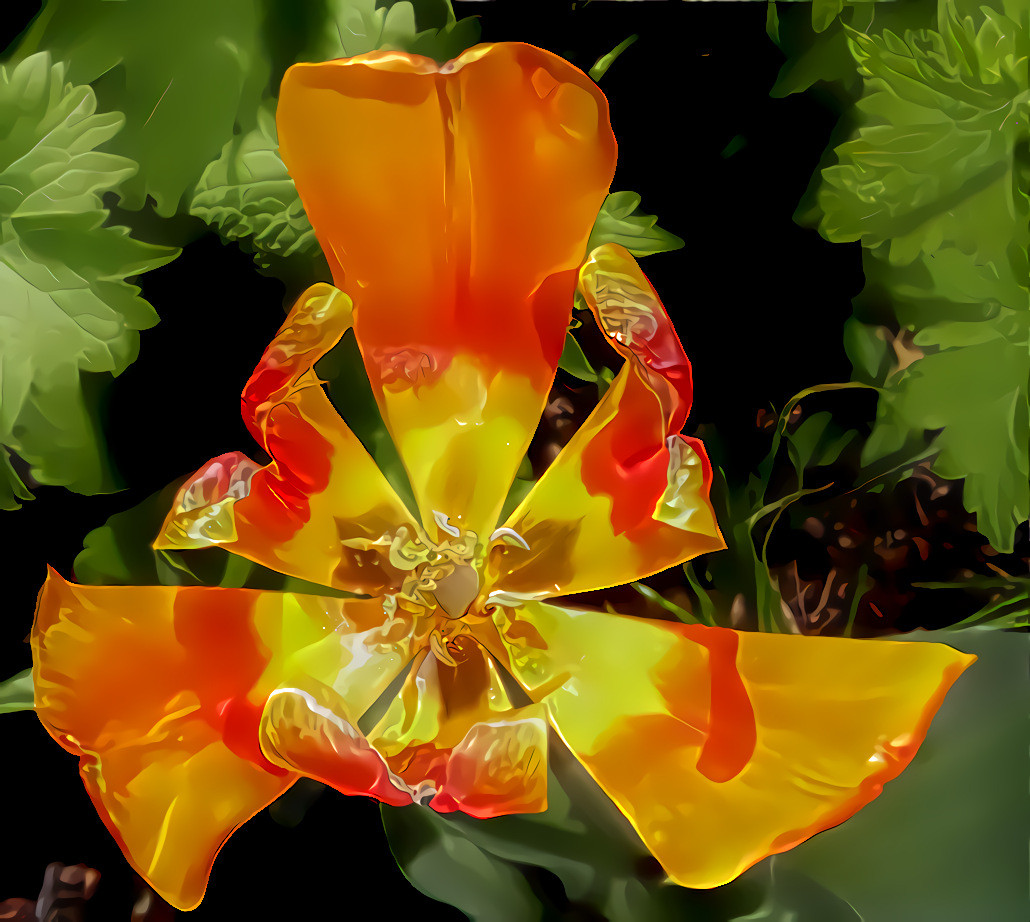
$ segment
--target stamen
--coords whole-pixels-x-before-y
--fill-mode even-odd
[[[491,535],[489,541],[492,542],[500,538],[510,538],[527,550],[530,550],[530,547],[523,537],[517,533],[514,529],[506,527],[502,527],[495,530]]]
[[[450,653],[444,639],[441,631],[438,629],[432,632],[430,636],[430,646],[433,652],[440,661],[451,667],[457,667],[458,663]]]
[[[444,531],[454,537],[461,537],[461,529],[449,524],[449,517],[444,513],[433,509],[433,515],[437,525]]]

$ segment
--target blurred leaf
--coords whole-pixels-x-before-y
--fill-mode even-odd
[[[690,624],[707,624],[714,627],[714,622],[707,619],[704,610],[699,616],[665,598],[659,593],[646,584],[639,582],[634,582],[629,584],[635,590],[645,598],[672,614],[682,622]]]
[[[457,21],[448,0],[325,0],[328,19],[318,41],[312,48],[312,60],[327,60],[332,58],[349,57],[375,50],[395,50],[424,55],[442,63],[452,59],[478,41],[480,33],[479,19],[471,16]]]
[[[199,180],[190,207],[190,212],[212,226],[224,240],[238,242],[254,255],[258,265],[265,269],[272,269],[282,260],[297,256],[310,266],[307,284],[330,279],[328,267],[291,177],[279,155],[275,119],[275,100],[267,99],[258,111],[257,126],[250,132],[234,137],[225,145],[219,158],[210,163]]]
[[[115,488],[93,404],[106,375],[118,375],[137,357],[140,331],[156,324],[156,313],[126,279],[170,262],[179,251],[136,241],[124,227],[104,226],[108,211],[102,207],[101,194],[115,189],[137,170],[134,162],[94,149],[117,134],[124,119],[117,113],[98,114],[92,89],[67,83],[64,64],[51,65],[49,55],[39,53],[0,71],[0,123],[6,127],[0,142],[0,386],[0,443],[24,461],[36,483],[64,485],[80,493],[95,493]],[[5,457],[6,476],[0,484],[0,508],[14,508],[30,494]]]
[[[540,917],[540,906],[527,882],[518,869],[482,850],[455,831],[434,811],[422,808],[401,809],[382,807],[384,825],[394,856],[405,877],[420,891],[433,899],[452,905],[467,915],[469,919],[496,922],[536,922]]]
[[[0,714],[34,709],[34,691],[30,667],[0,683]]]
[[[47,0],[15,51],[18,58],[42,49],[68,62],[68,76],[74,83],[93,84],[101,109],[124,112],[125,128],[112,143],[110,149],[141,164],[140,172],[127,179],[118,190],[124,207],[133,211],[143,207],[149,194],[159,216],[175,215],[182,197],[234,132],[237,121],[245,131],[252,127],[259,100],[269,81],[270,71],[260,34],[266,0],[174,0],[130,0],[124,3],[101,0]]]
[[[866,922],[900,919],[932,919],[936,922],[959,922],[988,917],[994,922],[1019,922],[1026,917],[1026,830],[1030,822],[1030,807],[1026,795],[1026,753],[1030,737],[1026,723],[1028,635],[978,630],[910,634],[900,639],[916,642],[943,642],[979,657],[948,693],[916,758],[901,776],[887,784],[879,797],[842,825],[829,829],[775,859],[776,869],[803,872],[849,902]]]
[[[592,230],[587,245],[587,253],[606,242],[624,246],[636,257],[674,250],[684,246],[684,240],[656,226],[657,217],[638,210],[642,198],[637,193],[623,191],[609,194],[603,203]]]
[[[815,32],[820,33],[826,30],[833,20],[840,14],[844,7],[844,0],[813,0],[811,7],[812,26]]]

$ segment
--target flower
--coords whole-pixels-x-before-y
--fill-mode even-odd
[[[233,831],[305,775],[349,793],[484,817],[546,809],[547,733],[554,731],[626,816],[675,882],[708,888],[850,816],[908,764],[947,688],[972,659],[945,646],[754,634],[626,617],[547,601],[640,578],[724,545],[708,498],[711,470],[700,442],[680,435],[692,400],[690,365],[659,298],[625,249],[605,245],[583,258],[589,231],[613,176],[616,151],[604,97],[586,76],[559,58],[526,44],[479,45],[446,65],[393,51],[292,68],[284,78],[278,115],[281,149],[333,271],[335,286],[317,284],[300,298],[243,391],[244,419],[272,461],[262,467],[238,452],[217,456],[183,485],[154,545],[162,549],[221,547],[268,567],[351,595],[340,597],[219,588],[78,586],[51,572],[40,596],[33,639],[37,715],[59,743],[78,756],[86,789],[129,860],[163,897],[182,909],[199,904],[218,848]],[[625,365],[596,409],[505,523],[498,516],[547,399],[567,329],[576,285]],[[410,511],[328,401],[313,367],[351,328],[418,507]]]

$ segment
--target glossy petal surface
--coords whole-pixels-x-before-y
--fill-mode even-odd
[[[423,799],[440,812],[462,811],[481,818],[519,812],[538,812],[546,809],[547,745],[546,712],[540,704],[515,709],[503,687],[492,658],[467,634],[448,643],[442,653],[449,662],[430,652],[412,672],[397,698],[369,736],[395,773],[420,791]]]
[[[400,623],[385,629],[381,604],[375,600],[343,600],[219,588],[81,586],[67,583],[52,571],[40,595],[32,639],[37,713],[50,735],[79,758],[83,781],[100,815],[134,867],[174,906],[191,909],[201,901],[212,862],[226,837],[291,785],[299,775],[269,761],[259,748],[259,726],[267,698],[276,687],[316,683],[335,692],[355,721],[410,660],[410,630]]]
[[[911,760],[948,688],[974,658],[943,645],[733,632],[531,603],[496,617],[517,678],[533,699],[547,704],[550,719],[567,744],[630,821],[673,880],[681,885],[706,888],[724,884],[765,856],[782,851],[843,820],[874,798]]]
[[[581,270],[580,287],[602,330],[627,361],[597,407],[505,524],[524,538],[529,550],[511,543],[492,549],[487,580],[492,590],[537,598],[580,592],[629,582],[724,546],[709,499],[711,468],[700,442],[679,435],[689,412],[692,397],[690,364],[660,300],[630,254],[623,248],[609,244],[594,251]]]
[[[590,229],[614,174],[615,148],[605,97],[583,73],[556,56],[527,44],[478,45],[443,67],[417,56],[386,52],[291,68],[284,77],[277,115],[281,151],[332,268],[336,284],[355,300],[355,330],[368,373],[428,527],[439,509],[461,528],[488,535],[540,416],[563,345],[576,277]]]
[[[359,440],[339,417],[313,371],[314,363],[333,347],[352,323],[351,300],[330,285],[314,285],[299,299],[246,386],[243,396],[244,418],[255,437],[274,460],[264,468],[236,452],[215,458],[183,485],[154,545],[159,548],[182,549],[219,545],[271,569],[319,584],[355,592],[376,593],[400,585],[400,574],[388,565],[389,536],[412,518]]]

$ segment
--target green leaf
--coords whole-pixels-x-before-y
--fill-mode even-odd
[[[624,246],[636,257],[674,250],[684,246],[684,240],[656,226],[657,217],[638,210],[641,200],[639,194],[624,191],[608,194],[596,219],[587,244],[587,253],[606,242]]]
[[[544,813],[512,815],[480,820],[457,813],[442,815],[429,810],[383,807],[384,826],[399,866],[413,884],[428,895],[454,903],[475,921],[568,918],[602,918],[618,922],[677,922],[684,919],[728,922],[760,905],[767,884],[763,871],[750,872],[716,891],[698,891],[668,885],[633,829],[567,750],[553,745],[549,754],[548,807]],[[529,893],[534,896],[534,915],[524,915]],[[492,902],[481,903],[480,895],[498,893]]]
[[[568,330],[566,336],[562,353],[559,360],[558,367],[581,380],[591,382],[597,382],[599,378],[599,372],[593,368],[571,330]]]
[[[1028,636],[997,631],[967,630],[906,635],[909,642],[943,642],[979,657],[960,678],[943,702],[920,749],[910,766],[873,801],[842,825],[829,829],[775,859],[776,869],[803,872],[851,904],[864,920],[931,919],[940,922],[965,922],[972,919],[1022,920],[1026,909],[1026,831],[1030,818],[1026,789],[1026,753],[1030,738],[1026,721]]]
[[[596,82],[599,81],[622,53],[638,40],[639,36],[636,34],[632,34],[617,45],[611,51],[600,57],[590,69],[587,74]]]
[[[941,450],[932,468],[942,477],[965,480],[962,498],[967,509],[976,514],[978,528],[998,550],[1011,553],[1015,527],[1030,516],[1030,408],[1027,401],[1030,376],[1030,312],[1005,311],[994,323],[946,321],[923,329],[916,341],[935,350],[912,364],[880,400],[878,424],[865,449],[865,458],[877,458],[899,447],[910,431],[942,429],[934,445]]]
[[[251,128],[260,97],[269,84],[270,68],[260,35],[267,0],[174,0],[128,0],[119,3],[100,0],[48,0],[14,52],[19,58],[42,49],[69,63],[68,77],[76,83],[93,84],[101,108],[125,113],[125,127],[109,148],[141,164],[141,171],[125,181],[119,190],[124,208],[139,210],[152,195],[159,216],[175,215],[183,195],[231,136],[238,121],[244,130]]]
[[[834,424],[831,413],[823,411],[807,416],[794,431],[785,435],[791,460],[799,474],[807,468],[833,464],[844,450],[857,436],[857,431],[844,429]]]
[[[491,855],[454,831],[436,811],[422,808],[405,809],[382,807],[384,826],[396,860],[404,875],[418,890],[432,898],[451,905],[467,915],[470,920],[495,920],[499,922],[536,922],[540,917],[540,907],[528,883],[515,867]]]
[[[34,709],[34,694],[32,677],[30,667],[0,683],[0,714],[10,713]]]
[[[922,252],[933,253],[945,242],[966,252],[1005,253],[1007,222],[986,220],[987,215],[1003,214],[1012,194],[1012,144],[1024,132],[1029,105],[1024,27],[1005,16],[984,6],[977,25],[971,17],[961,18],[947,6],[938,31],[924,30],[867,35],[848,28],[848,46],[864,80],[864,94],[856,105],[861,124],[853,137],[836,148],[837,164],[824,169],[817,198],[820,232],[831,241],[861,240],[868,247],[890,241],[890,262],[906,264]]]
[[[214,228],[224,240],[238,242],[254,255],[259,267],[274,270],[284,260],[294,258],[302,260],[308,268],[308,284],[329,278],[329,270],[294,184],[279,154],[275,120],[275,100],[267,99],[258,111],[257,126],[249,132],[235,137],[226,144],[220,156],[208,165],[197,184],[189,210]]]
[[[480,30],[479,19],[474,17],[456,20],[449,2],[442,0],[326,0],[328,19],[319,40],[312,49],[313,60],[349,57],[375,50],[396,50],[425,55],[442,63],[452,59],[478,41]]]
[[[813,0],[811,7],[812,25],[815,32],[820,33],[826,30],[829,25],[834,21],[844,8],[844,0]]]
[[[93,90],[66,82],[64,64],[51,65],[48,54],[39,54],[0,70],[0,122],[7,129],[0,141],[0,376],[0,445],[23,459],[36,483],[64,485],[81,494],[110,490],[116,485],[107,462],[95,409],[101,387],[135,360],[139,346],[138,331],[157,323],[156,313],[126,279],[169,262],[179,251],[131,239],[127,228],[106,226],[101,194],[117,189],[137,168],[130,160],[94,150],[117,133],[123,120],[117,113],[97,114]],[[0,507],[11,509],[30,494],[5,457],[6,476],[0,486]]]

